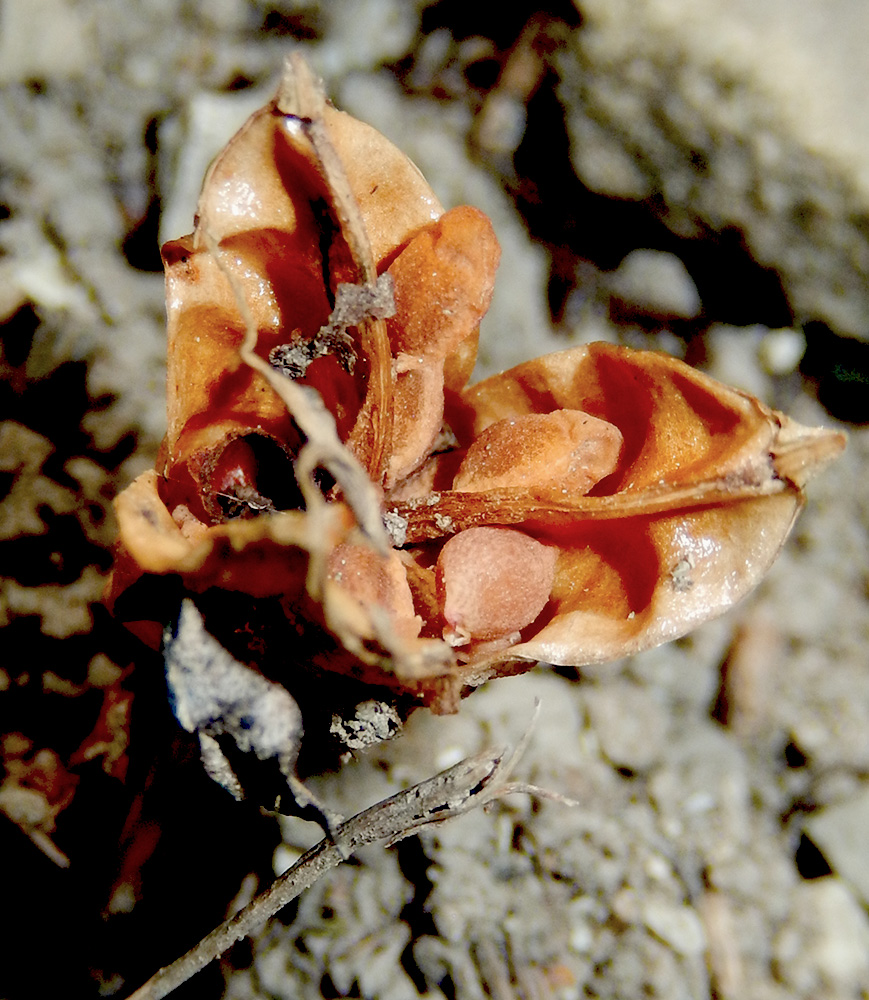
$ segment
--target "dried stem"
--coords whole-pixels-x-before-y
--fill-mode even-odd
[[[156,1000],[166,996],[242,938],[253,934],[284,906],[362,846],[379,843],[389,846],[423,828],[454,818],[513,792],[526,792],[556,799],[565,804],[575,804],[569,800],[529,785],[507,781],[510,772],[526,747],[531,731],[530,727],[512,752],[490,749],[465,759],[454,766],[359,813],[339,826],[333,839],[325,838],[307,852],[294,866],[275,879],[271,886],[240,911],[209,934],[181,958],[159,971],[132,995],[128,1000]]]
[[[360,276],[359,283],[375,295],[378,276],[366,225],[340,156],[331,141],[324,117],[326,98],[323,86],[300,53],[294,52],[287,58],[275,101],[278,111],[299,118],[310,141],[327,185],[343,236]],[[392,443],[392,418],[393,379],[391,365],[381,362],[391,356],[388,334],[383,319],[370,316],[357,323],[361,345],[370,362],[368,388],[361,412],[351,433],[349,445],[358,455],[373,482],[382,483]]]
[[[360,270],[363,282],[372,286],[376,283],[377,275],[366,227],[340,158],[329,137],[323,116],[326,100],[323,86],[300,53],[294,52],[287,58],[275,102],[277,110],[303,120],[305,132],[311,142],[328,186],[343,234],[355,264]]]
[[[387,512],[403,524],[403,544],[410,545],[452,534],[479,525],[518,525],[531,521],[541,524],[575,524],[587,520],[604,520],[669,513],[679,510],[690,510],[779,494],[792,487],[784,480],[776,477],[770,468],[765,478],[749,474],[715,479],[675,486],[668,484],[642,487],[602,496],[574,495],[559,487],[518,488],[512,487],[493,488],[481,493],[466,491],[440,491],[410,500],[388,503]]]

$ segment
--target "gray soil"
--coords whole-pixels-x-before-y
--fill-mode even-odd
[[[0,733],[18,732],[68,759],[95,722],[93,691],[139,655],[98,608],[114,530],[108,499],[154,460],[163,427],[164,318],[158,242],[189,230],[203,168],[243,119],[269,96],[286,52],[298,45],[322,75],[336,104],[379,128],[417,162],[445,205],[473,203],[491,215],[505,254],[494,305],[483,329],[479,375],[556,348],[598,339],[671,351],[806,423],[846,428],[848,451],[813,483],[796,529],[763,585],[731,612],[676,643],[602,667],[534,672],[486,684],[448,718],[416,712],[401,735],[308,782],[331,807],[347,815],[486,746],[516,743],[542,705],[517,777],[578,801],[576,807],[518,794],[388,849],[370,848],[307,892],[290,912],[189,987],[186,997],[544,998],[843,1000],[869,996],[869,497],[865,485],[869,454],[869,184],[855,131],[869,116],[854,36],[869,26],[860,4],[810,2],[795,28],[786,2],[716,5],[710,2],[556,3],[486,18],[466,4],[161,0],[134,8],[117,0],[7,0],[0,9],[0,479],[0,625],[5,627],[0,665]],[[94,766],[81,768],[75,804],[52,837],[71,865],[61,870],[1,815],[0,857],[15,879],[0,905],[18,935],[0,973],[0,996],[124,996],[320,837],[313,823],[240,812],[225,793],[200,788],[194,750],[180,746],[160,693],[159,663],[138,661],[137,699],[158,721],[137,718],[126,786]],[[139,872],[129,850],[140,814],[126,815],[156,773],[167,790],[144,797],[161,846]]]

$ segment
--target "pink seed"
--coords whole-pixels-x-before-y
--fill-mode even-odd
[[[478,492],[507,487],[528,488],[557,485],[573,494],[585,495],[598,481],[614,470],[622,447],[622,434],[613,424],[577,410],[563,409],[548,413],[522,415],[499,420],[482,431],[469,447],[454,480],[454,490]]]
[[[453,645],[462,645],[472,640],[495,640],[517,632],[538,617],[547,602],[552,586],[557,555],[556,550],[515,529],[496,527],[474,527],[461,532],[446,542],[437,561],[436,578],[439,599],[446,624],[443,636]]]

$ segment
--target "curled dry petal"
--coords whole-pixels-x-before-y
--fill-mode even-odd
[[[395,314],[386,321],[395,364],[393,446],[384,484],[390,489],[417,469],[427,457],[442,426],[445,388],[459,390],[466,384],[474,364],[479,324],[491,301],[500,250],[488,218],[476,209],[465,206],[452,209],[413,238],[388,268],[395,286]]]
[[[389,269],[396,285],[396,313],[387,323],[393,351],[443,361],[456,352],[466,338],[476,333],[481,319],[489,307],[494,289],[495,272],[500,258],[500,249],[489,220],[481,211],[463,205],[446,213],[433,225],[420,232],[399,255]],[[469,369],[463,380],[457,373],[449,387],[460,390],[470,374]]]
[[[399,354],[395,364],[393,447],[387,468],[386,486],[390,487],[404,479],[422,463],[430,452],[443,424],[444,394],[444,370],[443,361]]]

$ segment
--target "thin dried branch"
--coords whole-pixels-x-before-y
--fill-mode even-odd
[[[366,224],[340,156],[330,138],[324,115],[327,102],[324,87],[300,53],[294,52],[287,58],[275,102],[277,109],[302,120],[305,134],[311,143],[329,190],[333,207],[354,263],[359,271],[359,284],[374,302],[377,298],[377,269]],[[370,440],[364,445],[358,432],[351,435],[350,446],[359,452],[368,473],[375,482],[382,481],[392,440],[392,402],[394,386],[389,365],[375,363],[389,354],[389,341],[383,316],[371,312],[357,323],[362,349],[372,361],[369,377],[369,389],[362,409],[366,420],[357,421],[357,427],[364,427],[367,421],[371,429]]]
[[[361,847],[377,843],[390,846],[424,828],[450,820],[514,792],[524,792],[554,799],[568,805],[576,805],[570,800],[528,784],[509,782],[507,778],[527,745],[531,731],[531,726],[513,750],[489,749],[467,758],[434,776],[379,802],[349,819],[338,827],[334,838],[324,838],[249,904],[206,936],[192,949],[169,966],[162,969],[130,996],[128,1000],[157,1000],[168,995],[241,939],[254,933],[283,907]]]

